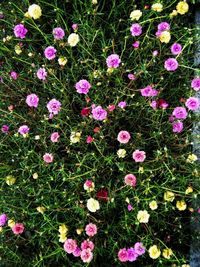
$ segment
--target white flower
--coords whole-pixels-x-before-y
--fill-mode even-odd
[[[76,46],[77,44],[80,40],[79,35],[75,33],[73,33],[69,35],[68,40],[67,40],[69,45],[72,47]]]
[[[42,13],[42,11],[39,5],[33,4],[30,6],[29,5],[28,12],[28,13],[30,16],[31,17],[34,19],[37,19],[41,17]]]
[[[131,12],[130,17],[132,21],[135,20],[137,20],[138,21],[142,15],[142,12],[139,10],[135,10]]]
[[[87,200],[87,207],[89,211],[94,212],[95,212],[100,209],[100,206],[98,201],[93,198],[91,198]]]

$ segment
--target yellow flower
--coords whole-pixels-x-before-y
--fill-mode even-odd
[[[172,201],[174,200],[175,196],[175,194],[174,193],[170,191],[166,191],[164,194],[164,200],[167,201],[173,202]]]
[[[60,234],[59,237],[59,242],[64,243],[67,239],[67,238],[66,234]]]
[[[9,220],[8,221],[8,225],[11,229],[15,224],[15,221],[11,219]]]
[[[20,54],[22,53],[22,50],[20,46],[18,45],[16,45],[14,49],[15,49],[15,53],[19,55]]]
[[[75,33],[71,33],[69,36],[67,41],[70,46],[72,47],[76,46],[79,41],[80,41],[79,35]]]
[[[154,245],[150,247],[148,251],[149,253],[150,258],[155,259],[156,259],[160,256],[161,252],[159,248],[158,249],[157,245]]]
[[[59,65],[64,66],[66,65],[67,61],[68,61],[66,57],[59,57],[58,60]]]
[[[144,167],[142,167],[140,166],[138,170],[139,173],[144,173]]]
[[[41,17],[42,13],[42,11],[39,5],[35,4],[31,4],[33,5],[29,6],[28,10],[28,14],[29,14],[31,18],[35,19],[39,19]]]
[[[135,20],[137,20],[138,21],[142,15],[142,12],[139,10],[135,10],[131,12],[130,17],[132,21]]]
[[[59,226],[59,233],[62,234],[67,234],[68,230],[68,227],[64,224],[63,224]]]
[[[94,5],[98,4],[98,1],[96,0],[92,0],[92,4]]]
[[[157,209],[158,207],[157,202],[154,200],[150,202],[149,205],[150,209],[153,210]]]
[[[184,200],[180,200],[182,201],[177,201],[176,204],[177,209],[181,211],[185,210],[187,207],[187,205]]]
[[[169,15],[171,17],[179,15],[178,14],[177,10],[173,10]]]
[[[82,235],[80,234],[84,231],[83,230],[82,228],[77,228],[79,229],[76,229],[77,234],[80,235]]]
[[[170,32],[166,31],[164,31],[160,34],[159,38],[162,43],[169,43],[170,39],[171,39],[171,35]]]
[[[38,179],[38,175],[39,174],[35,173],[32,175],[33,179]]]
[[[24,15],[24,17],[29,18],[31,18],[30,14],[28,13],[30,12],[26,12]]]
[[[0,232],[4,231],[3,230],[3,227],[0,227]]]
[[[126,150],[124,149],[119,149],[117,152],[118,157],[120,158],[124,158],[126,155]]]
[[[87,207],[89,211],[94,212],[95,212],[100,209],[100,206],[98,201],[93,198],[91,198],[87,200]]]
[[[168,248],[166,249],[164,249],[162,253],[163,257],[167,259],[171,259],[170,258],[173,253],[172,249]]]
[[[10,175],[9,174],[6,178],[6,181],[7,185],[12,185],[16,182],[16,178],[14,176]]]
[[[152,5],[151,8],[153,11],[160,12],[163,10],[163,5],[160,3],[156,3]]]
[[[190,267],[190,265],[188,264],[185,264],[181,265],[181,267]]]
[[[108,74],[112,74],[114,70],[114,68],[108,68],[107,71]]]
[[[150,216],[146,210],[140,210],[137,215],[137,218],[140,223],[148,223],[149,219]]]
[[[36,208],[38,212],[43,214],[45,212],[46,208],[42,206],[39,206]]]
[[[189,8],[189,4],[188,6],[187,2],[183,1],[181,1],[177,4],[176,8],[178,13],[182,15],[183,15],[188,12]]]
[[[188,194],[193,192],[193,187],[192,186],[188,186],[188,187],[185,192],[185,194]]]
[[[71,132],[70,138],[70,142],[72,143],[75,143],[80,142],[81,132]]]
[[[191,163],[193,163],[198,160],[198,157],[194,154],[190,154],[187,159],[186,162]]]

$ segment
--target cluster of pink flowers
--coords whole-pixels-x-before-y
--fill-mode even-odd
[[[120,262],[128,262],[126,261],[132,262],[137,260],[139,256],[143,255],[145,252],[145,248],[141,242],[136,242],[138,243],[135,243],[134,247],[131,247],[127,249],[125,248],[120,249],[118,253],[118,258]]]
[[[156,35],[158,38],[160,36],[163,31],[170,31],[170,24],[167,22],[160,22],[162,23],[158,24]]]
[[[22,234],[24,232],[24,228],[25,228],[23,224],[21,223],[16,223],[11,227],[13,228],[11,228],[14,234],[17,235]],[[5,226],[8,220],[8,218],[6,214],[4,213],[5,214],[1,214],[0,217],[0,227],[1,227]]]
[[[147,97],[153,97],[158,95],[158,91],[157,90],[152,88],[151,86],[148,86],[140,90],[142,96]]]

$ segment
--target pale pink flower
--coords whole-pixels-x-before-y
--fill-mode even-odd
[[[92,109],[92,115],[94,119],[98,120],[102,121],[100,120],[105,120],[107,117],[107,111],[102,108],[101,106],[98,106]]]
[[[132,156],[136,163],[137,162],[143,162],[144,161],[146,157],[146,153],[144,151],[136,150],[135,150],[132,155]]]
[[[76,240],[71,239],[67,239],[64,244],[64,250],[69,254],[73,253],[76,249],[77,248],[77,244]]]
[[[127,105],[128,104],[124,101],[122,101],[118,103],[118,107],[122,108],[123,110]]]
[[[91,262],[92,258],[93,260],[93,255],[92,251],[88,248],[89,249],[83,249],[81,252],[80,256],[82,260],[84,263],[88,263]]]
[[[130,29],[132,37],[133,36],[140,36],[142,33],[142,26],[140,24],[136,23],[134,25],[133,23]]]
[[[118,134],[117,139],[119,142],[124,144],[128,143],[131,137],[129,132],[127,131],[120,131]]]
[[[24,230],[24,225],[21,223],[16,223],[12,228],[13,233],[16,235],[22,234]]]
[[[129,75],[128,73],[128,79],[131,80],[136,80],[136,76],[134,74],[130,73]]]
[[[181,53],[182,51],[182,46],[178,43],[174,43],[171,47],[171,51],[173,55],[177,55]]]
[[[65,35],[65,34],[64,30],[60,27],[57,27],[53,29],[53,33],[54,39],[59,40],[63,39]]]
[[[127,174],[124,178],[124,180],[125,184],[130,186],[135,187],[137,182],[136,176],[132,174]]]
[[[194,78],[191,83],[191,87],[196,91],[198,91],[200,88],[200,78]]]
[[[45,80],[47,76],[47,72],[46,72],[45,68],[39,68],[36,74],[38,78],[38,79],[43,80]]]
[[[200,102],[198,98],[194,97],[191,97],[187,99],[185,103],[186,107],[190,110],[197,110],[199,108],[200,104]]]
[[[92,236],[96,235],[97,231],[97,226],[95,224],[89,223],[91,224],[86,225],[85,230],[87,235],[91,237],[94,237]]]
[[[60,137],[59,133],[58,132],[54,132],[52,133],[50,138],[52,142],[58,142],[58,140]]]
[[[59,113],[57,112],[59,112],[61,108],[61,104],[58,100],[54,99],[50,100],[47,104],[47,107],[49,112],[55,115]]]
[[[26,99],[26,103],[29,107],[33,107],[37,108],[39,101],[39,97],[35,94],[31,94],[27,96]]]
[[[188,114],[185,108],[183,107],[177,107],[173,110],[172,115],[177,119],[186,119]]]
[[[121,62],[121,61],[120,57],[116,54],[112,54],[108,56],[106,60],[107,66],[109,68],[118,68]]]
[[[179,121],[176,121],[172,123],[173,131],[174,133],[178,133],[182,132],[183,128],[183,122]]]
[[[13,80],[17,80],[17,79],[19,75],[18,76],[17,72],[13,71],[11,71],[10,76]]]
[[[21,135],[28,134],[30,129],[29,128],[27,125],[23,125],[19,127],[18,131]]]
[[[47,163],[52,163],[54,159],[53,155],[49,153],[45,153],[43,156],[43,160]]]
[[[44,53],[45,57],[49,60],[53,60],[56,56],[56,54],[57,50],[52,46],[47,47],[44,51]]]
[[[165,31],[170,30],[170,24],[166,22],[162,22],[159,24],[158,25],[157,29],[158,27],[158,31]]]
[[[92,241],[88,240],[84,240],[81,244],[81,248],[82,250],[90,248],[89,249],[92,251],[94,248],[94,243]]]
[[[75,84],[75,87],[78,93],[83,94],[87,94],[89,91],[91,87],[91,85],[87,80],[83,79],[84,80],[81,80]]]
[[[146,97],[150,97],[157,96],[158,95],[158,91],[152,88],[151,86],[148,86],[140,90],[142,96]]]

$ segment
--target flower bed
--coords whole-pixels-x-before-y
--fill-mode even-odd
[[[139,0],[137,5],[128,1],[48,1],[38,0],[36,4],[25,1],[13,1],[1,4],[2,13],[0,13],[1,29],[0,61],[1,69],[1,94],[0,113],[1,133],[0,172],[1,176],[0,219],[1,261],[7,266],[82,266],[88,263],[92,266],[121,266],[125,264],[132,266],[187,266],[190,241],[190,230],[189,226],[191,213],[200,213],[200,209],[193,207],[193,199],[197,197],[198,189],[194,181],[199,175],[199,168],[196,155],[192,154],[192,136],[191,131],[195,117],[193,112],[199,109],[200,102],[194,95],[200,88],[200,79],[193,65],[194,44],[196,39],[193,18],[193,2],[177,1],[149,2]]]

